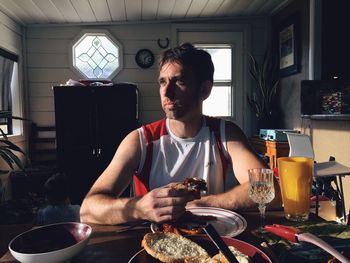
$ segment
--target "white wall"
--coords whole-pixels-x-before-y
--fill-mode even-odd
[[[73,40],[79,33],[82,29],[95,28],[106,29],[123,45],[124,57],[124,68],[113,80],[113,82],[136,82],[140,91],[139,96],[139,109],[140,123],[145,123],[156,120],[164,116],[160,106],[159,100],[157,80],[158,75],[157,62],[149,69],[140,69],[135,62],[134,58],[137,51],[142,48],[148,48],[154,53],[156,57],[163,51],[158,45],[156,40],[169,38],[171,43],[171,23],[142,23],[140,24],[131,24],[100,26],[31,26],[27,28],[26,41],[27,39],[27,60],[28,80],[30,111],[30,118],[39,125],[54,125],[54,100],[51,86],[66,82],[69,78],[76,79],[81,78],[69,68],[69,48]],[[220,22],[225,23],[244,23],[250,25],[252,34],[250,46],[253,48],[252,53],[259,57],[263,54],[267,37],[266,20],[261,18],[255,18],[250,20],[220,21],[214,21],[220,28]],[[203,23],[208,23],[208,21],[203,21]]]
[[[0,45],[2,48],[7,50],[18,55],[21,55],[22,49],[22,37],[23,31],[22,27],[0,11]]]

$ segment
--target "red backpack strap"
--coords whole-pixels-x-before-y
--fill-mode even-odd
[[[144,164],[142,170],[139,174],[135,174],[133,179],[134,183],[134,190],[136,196],[140,196],[146,194],[149,190],[149,178],[152,164],[153,148],[153,142],[160,139],[161,136],[167,134],[166,125],[166,118],[158,121],[147,125],[142,126],[146,142],[146,156]]]
[[[229,163],[231,162],[225,154],[225,150],[222,143],[220,133],[220,127],[221,119],[216,118],[207,116],[205,116],[207,125],[208,126],[210,131],[214,133],[215,140],[217,145],[220,157],[222,164],[223,173],[224,181],[226,180],[226,175]]]

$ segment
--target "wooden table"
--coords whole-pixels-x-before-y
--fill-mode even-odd
[[[264,140],[258,137],[253,136],[249,139],[251,144],[256,151],[260,154],[262,154],[268,157],[269,159],[269,166],[271,169],[277,167],[277,158],[280,157],[284,157],[289,155],[289,145],[287,141],[274,141]]]
[[[124,263],[128,262],[135,253],[141,249],[141,241],[145,233],[149,232],[150,230],[149,226],[134,228],[124,232],[116,233],[124,226],[92,225],[91,224],[93,230],[90,240],[86,248],[76,257],[70,262],[73,263],[97,263],[113,263],[117,262]],[[251,212],[249,213],[240,213],[244,216],[248,223],[247,230],[235,238],[244,240],[257,246],[259,246],[259,240],[253,236],[250,232],[251,229],[257,229],[259,222],[259,214],[255,212]],[[284,221],[283,211],[279,211],[277,212],[267,212],[267,223],[274,223]],[[12,263],[16,262],[8,250],[0,259],[0,263]],[[12,237],[18,234],[14,227],[8,229],[7,237],[11,234],[10,232],[16,233]],[[263,251],[268,254],[268,251]]]
[[[91,225],[93,230],[90,240],[86,248],[76,257],[69,262],[74,263],[113,263],[127,263],[135,253],[141,249],[141,241],[145,233],[149,232],[151,229],[147,226],[140,228],[134,228],[124,232],[116,233],[123,227],[121,226]],[[265,249],[260,246],[260,240],[251,234],[251,229],[257,229],[259,222],[259,214],[256,212],[246,212],[244,213],[239,213],[248,221],[248,226],[246,230],[235,238],[243,240],[256,246],[272,258],[274,254],[270,251]],[[279,223],[283,223],[285,219],[282,211],[267,211],[266,224]],[[11,252],[6,252],[0,259],[0,263],[12,263],[16,262],[10,253]],[[14,231],[13,228],[8,231]],[[8,236],[11,233],[7,233]]]

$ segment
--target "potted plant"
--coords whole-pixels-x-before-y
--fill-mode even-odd
[[[5,162],[12,170],[16,168],[15,165],[21,170],[23,171],[24,169],[24,165],[21,160],[14,152],[20,153],[26,156],[25,152],[19,147],[15,144],[10,141],[8,137],[0,127],[0,158],[2,158]],[[23,118],[12,116],[12,113],[9,111],[0,111],[0,119],[3,118],[8,118],[24,120]],[[1,170],[0,168],[0,173],[6,173],[9,171],[7,170]]]
[[[278,124],[275,122],[278,121],[279,113],[277,101],[277,88],[279,83],[278,72],[276,68],[276,64],[274,59],[269,48],[265,52],[264,57],[260,65],[255,58],[249,53],[250,60],[250,64],[249,71],[254,81],[254,87],[252,95],[247,94],[247,99],[250,106],[253,111],[256,118],[258,122],[258,128],[269,128],[276,127]]]

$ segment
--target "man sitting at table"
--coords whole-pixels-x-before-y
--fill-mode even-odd
[[[204,100],[209,97],[213,84],[214,67],[209,53],[194,47],[189,42],[173,49],[166,50],[162,55],[159,62],[159,89],[161,102],[166,118],[142,127],[129,133],[119,146],[112,161],[95,183],[83,201],[80,215],[83,222],[106,224],[115,224],[139,220],[147,220],[155,222],[163,222],[177,219],[184,213],[186,206],[200,206],[219,207],[232,210],[246,209],[254,205],[248,196],[248,178],[247,169],[252,168],[265,167],[265,165],[251,148],[245,136],[239,127],[234,123],[215,118],[204,116],[202,112],[202,105]],[[172,183],[182,181],[189,177],[203,178],[207,183],[208,190],[206,195],[200,198],[185,189],[173,189]],[[226,191],[224,186],[227,164],[232,166],[238,185]],[[136,196],[129,198],[119,197],[132,181]]]

